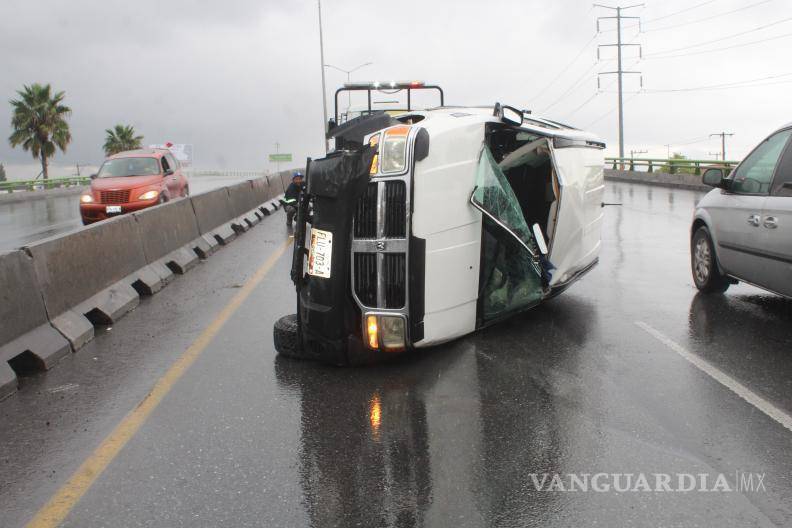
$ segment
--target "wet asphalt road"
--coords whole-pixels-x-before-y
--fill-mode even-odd
[[[0,251],[16,248],[47,237],[67,232],[82,227],[79,211],[79,195],[50,197],[22,202],[10,203],[0,203]],[[195,194],[216,188],[220,186],[233,184],[244,179],[234,176],[189,176],[191,192]]]
[[[609,182],[605,201],[625,204],[607,208],[600,266],[556,300],[476,335],[375,368],[342,369],[275,358],[271,337],[272,324],[279,316],[293,311],[293,290],[287,278],[289,256],[285,254],[69,514],[65,527],[167,526],[792,526],[792,433],[684,359],[674,349],[645,330],[645,325],[707,362],[786,413],[792,413],[792,303],[742,284],[722,296],[697,296],[689,273],[687,236],[696,193]],[[283,240],[286,232],[281,214],[269,219],[172,284],[48,373],[24,379],[20,392],[0,404],[0,526],[23,526],[147,392]],[[763,488],[753,492],[566,492],[537,490],[528,474],[541,473],[681,473],[735,476],[735,472],[764,474]]]

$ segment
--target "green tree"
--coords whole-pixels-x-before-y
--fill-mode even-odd
[[[11,124],[13,131],[9,139],[11,146],[15,147],[21,145],[25,151],[30,151],[33,157],[40,160],[44,179],[48,179],[48,159],[54,156],[57,147],[64,153],[71,140],[71,135],[66,119],[71,113],[71,109],[63,104],[64,91],[53,93],[49,84],[43,85],[35,83],[16,92],[21,98],[9,101],[13,108]]]
[[[113,129],[106,129],[106,138],[103,146],[106,157],[120,152],[142,148],[143,135],[135,135],[135,129],[130,125],[117,124]]]
[[[668,163],[660,167],[660,172],[672,174],[680,174],[682,173],[693,174],[696,169],[683,162],[689,159],[684,154],[674,152],[668,162]]]
[[[4,182],[7,180],[6,175],[5,169],[2,163],[0,163],[0,182]]]

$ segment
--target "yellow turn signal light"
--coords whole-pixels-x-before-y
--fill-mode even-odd
[[[379,349],[378,333],[377,317],[373,315],[369,315],[367,318],[367,326],[368,342],[369,348],[374,349]]]

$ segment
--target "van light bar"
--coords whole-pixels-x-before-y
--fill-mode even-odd
[[[426,84],[422,81],[390,81],[386,82],[374,81],[372,82],[350,82],[344,83],[343,87],[349,89],[378,89],[382,88],[393,89],[421,88]]]

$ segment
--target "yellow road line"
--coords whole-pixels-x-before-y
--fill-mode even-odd
[[[215,318],[157,382],[149,394],[131,411],[127,415],[82,464],[70,478],[38,512],[28,524],[28,528],[56,527],[62,522],[82,497],[144,423],[178,381],[267,274],[291,244],[291,236],[267,260],[243,286]]]

